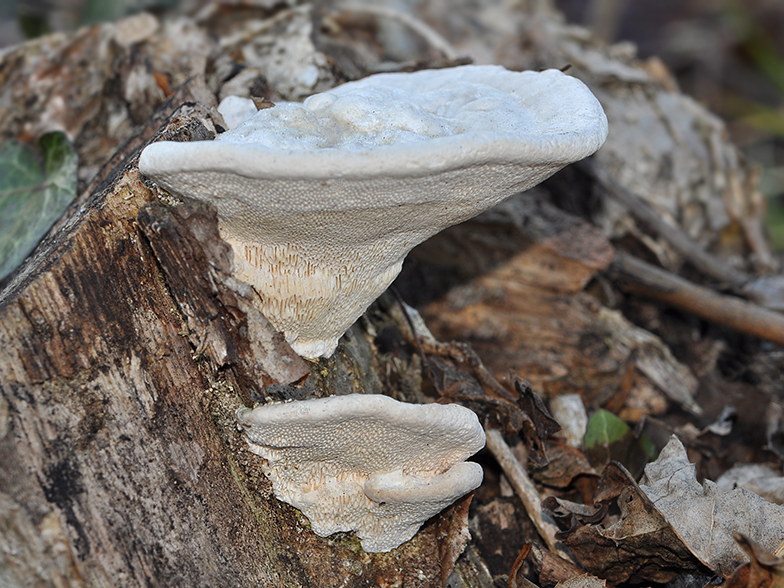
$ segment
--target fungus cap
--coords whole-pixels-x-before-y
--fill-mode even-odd
[[[433,404],[425,405],[405,404],[383,395],[351,394],[320,399],[263,405],[253,409],[242,408],[236,412],[240,428],[244,430],[251,451],[265,458],[264,472],[272,482],[275,497],[301,510],[310,521],[313,531],[322,537],[341,531],[356,531],[366,552],[389,551],[413,537],[423,522],[481,484],[482,468],[477,464],[463,461],[484,446],[485,435],[475,413],[461,406]]]
[[[263,313],[282,331],[293,348],[305,357],[330,356],[342,334],[387,287],[397,275],[409,250],[442,229],[466,220],[518,192],[532,187],[565,165],[595,153],[607,136],[607,121],[599,103],[583,83],[556,70],[540,72],[511,72],[499,66],[464,66],[448,69],[376,75],[309,97],[304,103],[282,103],[260,112],[212,141],[184,143],[157,142],[143,150],[139,165],[142,172],[176,194],[216,204],[221,234],[234,248],[235,275],[258,289]]]

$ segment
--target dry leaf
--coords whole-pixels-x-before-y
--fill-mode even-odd
[[[615,584],[629,581],[633,583],[652,582],[662,583],[670,581],[679,574],[698,569],[698,562],[681,541],[663,516],[655,507],[624,467],[619,462],[610,462],[603,472],[593,503],[608,504],[616,498],[621,517],[610,526],[590,525],[577,528],[563,539],[586,570]],[[559,507],[564,508],[564,502],[560,501]]]
[[[780,505],[784,504],[784,476],[767,464],[739,464],[729,469],[715,481],[721,490],[729,491],[737,487],[741,487],[753,492],[768,501]]]
[[[733,533],[741,533],[771,552],[781,544],[784,535],[784,508],[766,501],[757,495],[741,488],[723,492],[714,482],[707,480],[702,485],[696,479],[694,465],[689,462],[685,448],[677,438],[673,436],[656,461],[646,466],[644,479],[640,487],[670,524],[678,535],[694,554],[711,569],[727,577],[747,559],[733,537]]]
[[[581,525],[596,523],[601,522],[607,514],[607,508],[605,505],[593,506],[586,505],[573,502],[553,496],[548,496],[541,503],[542,509],[554,519],[564,531],[559,532],[556,536],[557,540],[567,537]]]
[[[463,552],[471,537],[468,527],[468,517],[469,507],[473,498],[473,492],[451,506],[438,517],[437,531],[438,543],[438,552],[440,560],[442,581],[446,585],[447,579],[453,570],[457,559]]]
[[[542,400],[533,390],[529,382],[516,377],[514,384],[518,397],[517,403],[527,417],[524,421],[520,431],[520,435],[527,445],[529,452],[529,460],[533,465],[541,467],[547,465],[549,461],[543,442],[561,429],[560,425],[550,414]]]
[[[738,544],[748,556],[751,561],[737,568],[724,585],[724,588],[782,588],[784,584],[784,559],[780,558],[748,538],[736,533],[734,537]]]
[[[549,461],[547,465],[531,472],[533,479],[546,485],[557,488],[568,488],[575,479],[580,476],[587,476],[597,480],[599,476],[588,461],[582,451],[568,444],[549,442],[545,442],[545,450]]]
[[[530,559],[536,572],[539,577],[539,584],[544,588],[550,587],[569,580],[569,579],[583,575],[584,571],[579,568],[571,561],[562,558],[543,546],[533,543],[531,545]]]

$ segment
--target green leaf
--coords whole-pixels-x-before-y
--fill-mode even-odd
[[[44,170],[50,193],[51,202],[58,205],[56,216],[52,219],[53,223],[75,198],[78,180],[78,155],[68,140],[65,134],[58,132],[45,134],[41,137],[40,143],[44,158]]]
[[[596,467],[602,467],[612,460],[620,462],[636,477],[641,474],[646,463],[656,457],[656,449],[651,441],[645,434],[635,437],[634,433],[627,424],[613,413],[602,409],[593,414],[589,420],[584,439],[585,453],[592,465]]]
[[[37,244],[76,196],[78,163],[76,153],[62,132],[53,132],[40,137],[40,145],[43,163],[29,146],[13,141],[8,142],[0,148],[0,280],[7,276],[30,254]]]
[[[584,441],[585,449],[591,449],[601,446],[608,446],[622,439],[630,430],[627,424],[615,415],[607,410],[602,409],[594,413],[588,422]]]

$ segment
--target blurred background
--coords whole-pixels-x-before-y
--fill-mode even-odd
[[[761,167],[761,188],[769,202],[769,227],[776,249],[784,250],[784,3],[780,0],[617,0],[557,0],[556,4],[569,21],[585,25],[606,42],[632,41],[637,47],[640,57],[658,56],[670,69],[683,92],[692,96],[726,120],[732,139],[749,159]]]
[[[569,22],[584,25],[607,43],[630,42],[636,45],[640,58],[658,56],[673,73],[682,91],[692,96],[725,119],[732,138],[749,160],[761,168],[761,188],[769,203],[768,227],[774,246],[779,252],[784,251],[784,1],[774,0],[552,0]],[[194,12],[206,1],[202,0],[0,0],[0,48],[49,32],[72,30],[82,25],[111,20],[142,10]],[[255,0],[271,6],[275,1]]]

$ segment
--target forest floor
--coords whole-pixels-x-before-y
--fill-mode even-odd
[[[401,300],[380,302],[362,322],[387,373],[385,392],[405,397],[410,383],[388,375],[405,363],[424,381],[424,397],[467,404],[504,431],[509,448],[547,516],[532,523],[515,469],[501,466],[498,451],[480,453],[486,481],[475,495],[469,517],[473,552],[484,562],[495,586],[549,585],[600,581],[578,577],[585,571],[615,585],[703,586],[721,579],[731,588],[784,585],[784,278],[780,272],[784,247],[784,10],[776,3],[628,2],[616,11],[617,24],[596,35],[566,23],[543,3],[459,2],[411,2],[405,15],[321,4],[291,8],[267,2],[206,4],[177,19],[165,10],[133,16],[123,21],[1,50],[0,141],[33,147],[46,131],[63,131],[80,160],[73,177],[74,211],[117,163],[153,135],[182,96],[213,110],[227,94],[263,100],[293,100],[372,73],[452,66],[471,61],[501,63],[512,69],[563,68],[589,85],[607,111],[612,135],[600,153],[471,221],[448,230],[414,249],[394,287]],[[406,308],[402,300],[418,310],[436,341],[406,331],[406,321],[398,321],[394,336],[372,330],[373,315]],[[573,20],[591,21],[578,2],[558,4]],[[37,23],[65,29],[42,14]],[[554,433],[550,412],[563,429]]]

